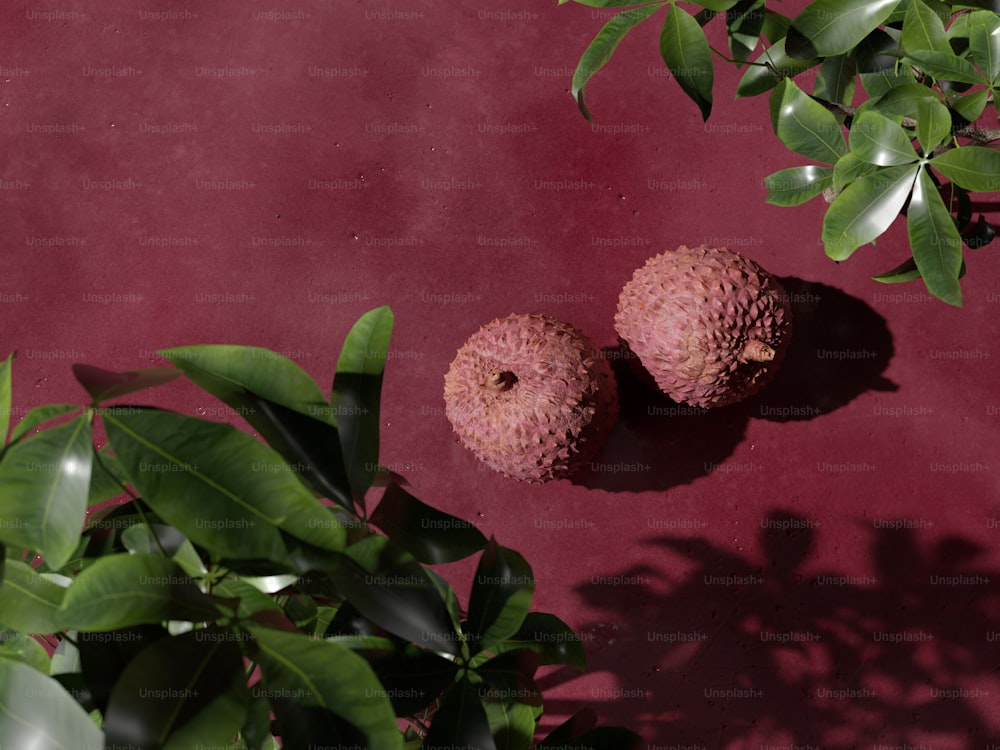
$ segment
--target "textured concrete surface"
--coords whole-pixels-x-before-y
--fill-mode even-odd
[[[538,579],[535,607],[558,614],[584,638],[590,670],[548,674],[547,727],[583,705],[643,733],[645,748],[885,747],[982,748],[1000,744],[1000,597],[1000,399],[997,336],[1000,290],[994,247],[967,253],[964,310],[937,303],[919,286],[880,286],[868,278],[907,257],[903,223],[841,265],[827,259],[818,240],[824,206],[820,199],[796,209],[765,206],[764,175],[804,162],[771,136],[766,99],[733,100],[738,73],[718,62],[715,110],[707,124],[668,75],[657,55],[657,29],[640,27],[587,89],[594,126],[581,117],[567,91],[577,57],[610,12],[553,3],[355,2],[141,3],[6,4],[0,12],[0,224],[3,228],[0,354],[17,348],[16,408],[84,398],[69,369],[76,361],[122,370],[159,363],[155,349],[194,342],[265,345],[291,357],[327,387],[344,334],[362,312],[387,302],[397,318],[384,392],[383,462],[408,478],[417,497],[470,520],[527,556]],[[577,480],[530,488],[482,471],[453,438],[443,414],[442,378],[458,346],[482,323],[517,310],[561,316],[610,349],[617,292],[647,257],[672,246],[705,242],[739,249],[785,280],[797,306],[796,342],[781,378],[753,401],[704,415],[680,408],[622,377],[622,419],[603,459]],[[226,411],[177,382],[149,395],[149,401],[225,420]],[[981,207],[997,221],[996,202]]]

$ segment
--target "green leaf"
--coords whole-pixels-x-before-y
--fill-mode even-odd
[[[925,85],[914,83],[905,83],[889,89],[872,104],[873,108],[881,114],[888,116],[912,117],[916,120],[919,104],[925,101],[940,102],[934,90]]]
[[[467,631],[478,636],[476,642],[477,650],[488,650],[494,645],[512,636],[522,626],[531,604],[535,583],[530,566],[518,552],[499,546],[492,537],[480,559],[469,600]]]
[[[536,724],[531,706],[519,703],[509,702],[488,702],[483,705],[489,725],[497,750],[530,750]]]
[[[909,53],[920,50],[931,50],[951,54],[953,53],[946,34],[944,25],[938,15],[930,7],[920,0],[909,0],[909,4],[906,10],[902,29],[901,42],[902,48]]]
[[[962,146],[947,150],[930,160],[931,166],[962,187],[972,191],[983,192],[991,192],[1000,191],[1000,151],[982,146]]]
[[[835,260],[845,260],[859,247],[875,239],[889,227],[898,215],[910,193],[919,165],[915,164],[906,164],[897,166],[887,167],[866,175],[846,186],[829,208],[824,218],[822,234],[826,255]]]
[[[845,186],[866,175],[879,169],[874,165],[862,160],[853,152],[849,152],[840,158],[834,167],[833,188],[836,193],[841,192]]]
[[[326,550],[343,550],[346,533],[332,512],[321,504],[296,477],[294,472],[273,450],[231,426],[152,409],[108,409],[104,413],[105,427],[114,450],[145,501],[167,522],[193,541],[220,556],[235,559],[285,560],[287,554],[280,530]]]
[[[918,157],[910,142],[910,137],[902,127],[886,117],[873,111],[867,111],[856,118],[850,130],[849,140],[851,151],[864,161],[880,166],[892,166],[906,164],[916,161]]]
[[[635,26],[648,18],[667,3],[656,3],[656,4],[624,11],[618,14],[605,24],[592,41],[579,60],[572,80],[571,93],[578,103],[581,111],[588,121],[593,121],[584,101],[584,88],[592,76],[610,60],[615,50],[626,34]]]
[[[987,106],[989,99],[990,90],[984,89],[980,89],[954,98],[951,102],[951,108],[967,121],[971,123],[976,121],[981,115]]]
[[[273,611],[281,611],[281,609],[272,597],[267,595],[251,584],[239,578],[228,578],[215,584],[212,589],[213,594],[229,599],[238,599],[237,613],[239,617],[245,619],[258,612],[266,610]]]
[[[478,652],[469,663],[475,667],[489,659],[491,654],[496,655],[517,649],[530,649],[541,657],[541,664],[548,665],[554,664],[569,665],[581,671],[586,667],[585,651],[579,636],[557,617],[549,613],[529,612],[521,626],[515,634],[491,647],[490,652]]]
[[[105,746],[103,734],[84,710],[58,682],[27,665],[13,660],[0,660],[0,724],[0,747],[37,750],[103,750]]]
[[[985,10],[972,13],[969,18],[969,42],[972,58],[993,86],[996,85],[1000,76],[1000,18],[994,13]]]
[[[488,540],[473,524],[424,504],[394,482],[389,484],[378,506],[369,520],[382,529],[387,536],[421,562],[428,564],[441,564],[465,558],[486,546]]]
[[[387,305],[368,312],[355,323],[345,340],[338,360],[331,398],[331,403],[337,420],[344,461],[355,501],[359,503],[371,485],[378,468],[379,442],[380,399],[383,374],[394,322],[393,313]]]
[[[68,562],[78,546],[85,517],[92,462],[91,425],[85,414],[69,422],[54,427],[8,447],[0,464],[0,506],[2,513],[0,540],[15,546],[37,550],[44,557],[49,568],[56,571]]]
[[[6,446],[12,406],[12,366],[17,352],[11,352],[8,356],[0,365],[0,446]]]
[[[180,372],[173,368],[151,368],[122,372],[111,371],[85,364],[77,363],[72,366],[73,374],[93,400],[94,404],[170,382],[179,377]]]
[[[827,57],[847,52],[857,45],[871,32],[882,24],[894,10],[900,0],[814,0],[793,20],[793,27],[807,39],[818,56]]]
[[[18,440],[44,423],[81,409],[80,405],[70,404],[48,404],[31,409],[12,430],[10,437],[11,442]]]
[[[127,478],[116,457],[109,453],[109,445],[107,444],[98,451],[92,466],[92,471],[87,502],[89,508],[102,503],[123,493],[123,485],[127,484]],[[94,519],[93,511],[88,518],[88,527]]]
[[[925,156],[930,156],[934,149],[950,135],[952,122],[951,115],[947,108],[937,100],[925,98],[917,101],[917,122],[915,130],[918,141]]]
[[[912,256],[891,270],[872,277],[873,280],[887,284],[909,282],[920,278],[920,272],[913,257]]]
[[[162,350],[156,352],[169,360],[197,385],[226,403],[260,432],[265,434],[257,422],[255,408],[245,400],[246,391],[320,420],[335,424],[334,415],[317,383],[293,361],[266,348],[231,345],[196,345]]]
[[[243,667],[243,659],[239,646],[230,638],[231,634],[216,627],[192,631],[173,637],[162,638],[140,651],[125,668],[111,692],[104,715],[105,741],[112,747],[168,748],[173,747],[225,747],[243,724],[250,698]],[[187,744],[177,743],[183,737],[187,738]]]
[[[733,58],[739,60],[747,60],[759,43],[766,16],[764,0],[742,0],[726,13],[726,21],[730,51]]]
[[[17,661],[30,666],[45,675],[49,675],[50,661],[48,653],[38,640],[24,632],[0,631],[0,661],[5,660]]]
[[[211,601],[185,573],[171,559],[156,555],[122,553],[99,558],[82,570],[66,591],[56,619],[61,628],[94,631],[109,631],[146,623],[157,623],[168,620],[183,620],[200,621],[216,617],[219,613]]]
[[[917,83],[912,70],[909,66],[898,66],[898,41],[881,29],[876,29],[859,44],[856,51],[859,75],[862,85],[869,97],[875,100],[897,86]]]
[[[755,96],[775,88],[781,80],[792,77],[818,64],[819,60],[801,60],[790,57],[785,50],[785,41],[783,38],[776,41],[756,59],[743,75],[737,87],[736,97]]]
[[[818,98],[846,105],[850,105],[853,99],[857,69],[856,59],[853,54],[845,54],[828,57],[824,59],[817,76],[813,94]]]
[[[356,516],[351,489],[343,457],[339,432],[337,427],[251,393],[246,393],[246,399],[255,413],[261,434],[271,447],[281,455],[296,474],[319,496],[331,498]]]
[[[766,177],[764,183],[768,190],[767,204],[782,206],[797,206],[813,198],[832,184],[833,180],[834,169],[829,167],[821,167],[810,165],[781,170]]]
[[[66,589],[24,563],[16,560],[6,560],[3,584],[0,584],[0,624],[24,633],[47,634],[58,632],[60,628],[57,622],[57,612],[63,600]]]
[[[913,189],[907,213],[907,224],[909,239],[914,259],[927,288],[934,296],[950,304],[960,307],[962,298],[958,277],[962,261],[962,242],[954,221],[927,170],[921,169]]]
[[[468,680],[463,680],[446,693],[439,708],[434,715],[423,746],[425,750],[455,750],[459,748],[476,748],[476,750],[496,750],[496,745],[491,732],[488,719],[476,686],[471,684]]]
[[[122,543],[128,551],[134,553],[159,554],[160,547],[189,575],[195,577],[204,576],[208,571],[190,541],[174,527],[156,523],[148,524],[139,523],[121,531],[120,538]]]
[[[339,591],[364,616],[393,634],[429,649],[457,656],[460,652],[460,639],[452,624],[451,618],[434,582],[430,579],[422,566],[410,555],[391,543],[386,537],[372,534],[349,547],[336,566],[325,570],[335,582]]]
[[[938,81],[942,80],[962,83],[981,84],[988,83],[974,66],[966,60],[949,52],[942,52],[930,50],[920,50],[907,53],[907,60]]]
[[[695,19],[678,5],[674,5],[667,14],[660,37],[660,50],[662,58],[683,90],[698,105],[704,121],[709,118],[712,107],[712,91],[714,72],[711,51],[704,31]]]
[[[309,636],[275,630],[251,624],[249,628],[256,646],[253,656],[259,665],[266,694],[273,696],[292,696],[297,703],[320,707],[337,715],[362,732],[370,748],[401,750],[402,742],[392,706],[376,676],[365,660],[344,646],[332,642],[312,640]]]
[[[806,94],[791,79],[784,79],[770,96],[771,117],[775,134],[791,150],[807,158],[825,164],[834,164],[847,150],[845,144],[842,126],[831,112]]]

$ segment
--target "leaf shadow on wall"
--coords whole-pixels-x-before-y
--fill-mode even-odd
[[[629,492],[660,491],[691,482],[718,469],[742,441],[750,419],[758,418],[780,422],[811,419],[843,407],[867,391],[893,391],[897,387],[883,375],[894,353],[893,339],[884,319],[864,301],[824,284],[791,277],[779,279],[789,296],[793,314],[792,342],[775,379],[756,396],[731,406],[707,410],[679,404],[647,385],[633,370],[620,347],[606,350],[618,380],[619,418],[600,458],[581,469],[572,481],[587,488]]]
[[[1000,570],[984,568],[978,559],[988,550],[968,539],[907,528],[918,524],[906,519],[884,519],[880,528],[871,518],[863,522],[871,541],[872,571],[864,576],[810,569],[808,558],[822,527],[804,516],[775,509],[762,519],[759,540],[764,566],[700,537],[662,536],[644,541],[650,562],[634,565],[576,587],[588,606],[608,617],[577,627],[587,652],[588,672],[613,673],[621,691],[613,700],[589,702],[606,722],[644,728],[644,740],[655,745],[716,749],[783,746],[824,748],[830,750],[877,746],[954,748],[993,747],[1000,741],[994,706],[1000,682]],[[546,692],[570,674],[563,672],[547,675],[538,683]],[[546,711],[572,711],[572,706],[546,700]]]

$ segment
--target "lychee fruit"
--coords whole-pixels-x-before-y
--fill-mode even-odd
[[[791,341],[791,300],[775,278],[755,262],[727,248],[702,245],[692,248],[682,245],[647,260],[621,291],[614,325],[625,347],[633,352],[660,389],[675,402],[706,408],[735,404],[759,391],[776,373]]]
[[[512,314],[484,325],[461,346],[445,377],[445,412],[462,444],[487,466],[513,479],[538,483],[568,476],[599,456],[616,419],[618,407],[615,379],[609,362],[586,336],[572,326],[550,317],[534,314]]]

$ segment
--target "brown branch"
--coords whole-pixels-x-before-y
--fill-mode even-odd
[[[993,142],[1000,141],[1000,129],[979,129],[969,126],[953,129],[950,134],[957,137],[967,138],[984,145]],[[851,117],[856,114],[857,108],[852,106],[844,105],[840,103],[820,100],[829,111]],[[917,121],[912,117],[903,117],[901,124],[905,127],[916,127]]]

